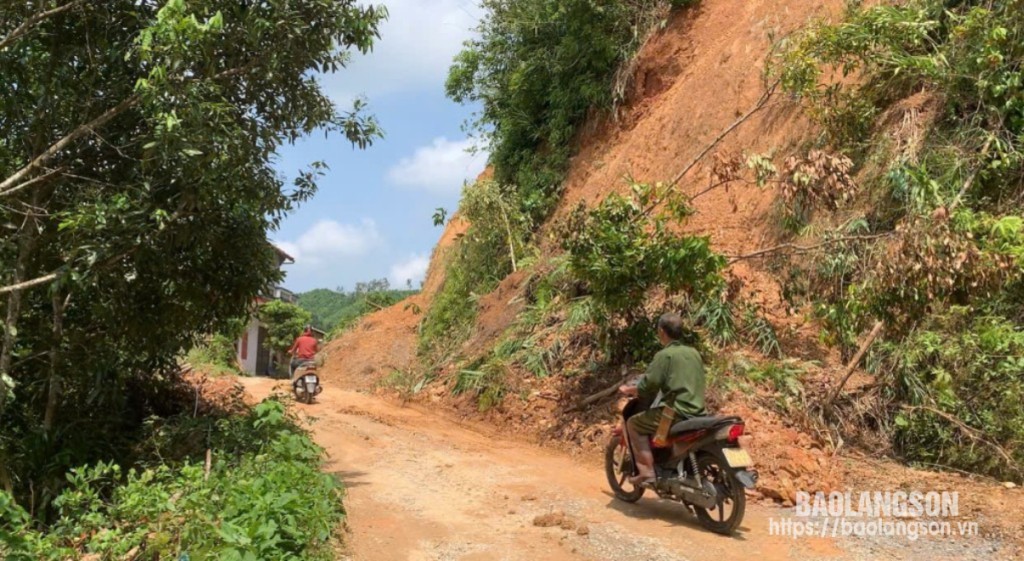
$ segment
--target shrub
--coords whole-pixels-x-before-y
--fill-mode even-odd
[[[896,401],[895,442],[899,450],[910,460],[974,471],[1002,478],[1019,478],[1024,476],[1024,386],[1024,331],[1000,316],[976,316],[966,307],[955,307],[944,313],[933,315],[903,341],[886,343],[881,350],[882,373],[890,382],[887,387]]]
[[[1024,28],[1024,2],[1017,0],[996,3],[958,2],[952,6],[940,0],[914,0],[903,5],[862,7],[854,3],[844,23],[814,25],[785,44],[777,61],[777,71],[786,90],[805,99],[832,145],[856,147],[862,156],[875,145],[887,146],[891,143],[875,142],[875,118],[902,98],[923,91],[938,99],[939,114],[932,125],[923,121],[920,139],[899,143],[883,170],[892,173],[895,187],[909,180],[932,191],[930,208],[957,200],[968,176],[978,170],[972,191],[964,194],[980,204],[993,204],[1018,189],[1024,169],[1024,86],[1018,69],[1024,61],[1024,44],[1018,39]],[[845,76],[856,73],[860,79],[844,83],[824,73],[830,67]]]
[[[456,394],[471,392],[477,397],[479,411],[483,412],[500,403],[506,391],[504,380],[508,374],[508,364],[502,359],[493,357],[479,364],[476,368],[464,369],[459,372],[452,392]]]
[[[60,513],[58,521],[44,532],[31,527],[27,514],[11,502],[10,497],[0,491],[0,556],[11,561],[60,560],[91,552],[105,559],[138,555],[162,559],[268,559],[331,560],[330,538],[345,514],[341,506],[341,489],[334,478],[318,470],[323,453],[286,413],[283,404],[270,399],[258,405],[250,415],[219,421],[212,450],[213,464],[208,476],[201,462],[189,459],[125,471],[113,463],[101,463],[73,470],[68,476],[70,486],[54,502]]]
[[[671,294],[682,293],[699,306],[720,294],[724,285],[720,272],[726,260],[711,250],[707,236],[695,236],[676,233],[673,228],[684,223],[693,210],[681,199],[673,195],[670,188],[661,184],[632,183],[630,197],[612,194],[591,210],[581,203],[559,227],[558,234],[569,257],[569,269],[592,299],[598,321],[609,341],[615,341],[617,347],[608,355],[615,360],[627,356],[643,360],[652,349],[653,319],[644,308],[649,290],[660,288]],[[663,203],[662,210],[653,210]]]
[[[212,370],[216,373],[226,373],[231,374],[240,373],[237,366],[237,352],[236,339],[224,334],[216,334],[207,338],[206,341],[190,350],[186,358],[189,364],[208,372]]]
[[[467,337],[475,319],[477,310],[476,297],[493,290],[502,279],[518,267],[517,261],[526,253],[526,240],[531,229],[531,223],[514,202],[511,192],[493,181],[483,180],[464,188],[459,214],[461,218],[469,222],[469,227],[457,243],[456,249],[447,265],[444,283],[426,313],[420,335],[420,348],[423,352],[455,346]]]

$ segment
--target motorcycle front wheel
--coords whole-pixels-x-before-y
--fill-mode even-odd
[[[742,521],[745,511],[745,496],[744,487],[735,478],[727,467],[723,459],[714,454],[703,452],[697,458],[697,462],[700,473],[701,479],[712,483],[716,490],[718,497],[716,506],[710,510],[694,506],[695,513],[701,525],[710,531],[725,535],[730,535],[738,528]]]
[[[629,448],[617,437],[613,437],[605,449],[605,469],[608,482],[615,496],[620,500],[631,503],[636,503],[643,495],[646,488],[634,486],[626,480],[634,473],[633,462]],[[628,492],[626,486],[632,487]]]

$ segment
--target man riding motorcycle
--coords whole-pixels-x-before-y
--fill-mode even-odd
[[[312,327],[307,325],[302,334],[294,342],[288,352],[292,357],[290,364],[290,378],[294,381],[296,372],[300,366],[306,363],[314,361],[318,350],[318,340],[313,336]]]
[[[659,319],[657,325],[657,336],[663,347],[654,357],[645,374],[637,385],[624,385],[619,388],[620,392],[628,396],[636,396],[652,402],[660,392],[662,405],[668,405],[674,412],[676,421],[705,415],[705,373],[702,359],[697,350],[680,342],[684,329],[683,317],[675,313],[665,313]],[[656,432],[663,414],[662,407],[648,409],[629,418],[626,424],[629,443],[634,452],[638,475],[629,479],[637,487],[655,480],[654,459],[648,437]]]

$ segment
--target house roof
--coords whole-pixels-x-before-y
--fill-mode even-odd
[[[292,263],[292,265],[295,261],[294,258],[275,244],[271,243],[271,245],[283,262]]]

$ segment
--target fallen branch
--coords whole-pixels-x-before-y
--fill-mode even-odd
[[[884,238],[894,235],[894,232],[886,232],[878,234],[858,235],[845,236],[829,239],[816,244],[808,245],[801,245],[790,243],[786,243],[771,247],[762,249],[749,254],[734,256],[729,256],[728,265],[741,260],[756,258],[768,254],[788,249],[798,253],[803,253],[817,250],[839,242],[872,240]]]
[[[768,87],[752,108],[725,129],[710,143],[681,171],[676,176],[669,184],[670,187],[675,185],[701,160],[727,136],[740,125],[756,113],[763,109],[774,94],[774,93],[780,81],[777,80]]]
[[[763,109],[774,94],[774,93],[780,81],[776,80],[765,91],[752,108],[726,128],[715,138],[680,171],[666,187],[670,190],[674,187],[712,150],[727,136],[743,123],[756,113]],[[649,213],[662,202],[663,197],[658,197],[645,208],[642,214],[646,215]]]
[[[834,401],[838,396],[865,354],[868,349],[884,328],[884,322],[879,319],[874,325],[871,331],[847,366],[838,385],[832,391],[824,404],[823,408],[826,414],[830,413]]]
[[[564,414],[580,410],[615,393],[619,387],[628,381],[629,376],[624,376],[621,380],[610,386],[585,398],[576,404],[560,412],[560,414]]]
[[[959,205],[963,197],[973,184],[980,170],[983,166],[978,164],[968,177],[964,184],[950,205],[948,209],[950,213]],[[980,157],[983,161],[987,156],[990,150],[994,136],[989,136],[983,146],[981,152]]]
[[[913,412],[919,410],[931,413],[957,426],[963,433],[976,442],[980,442],[990,447],[998,453],[1008,465],[1014,468],[1019,474],[1021,470],[1019,465],[1003,447],[983,437],[983,431],[971,427],[958,418],[950,414],[935,408],[927,406],[901,405],[901,409]]]

